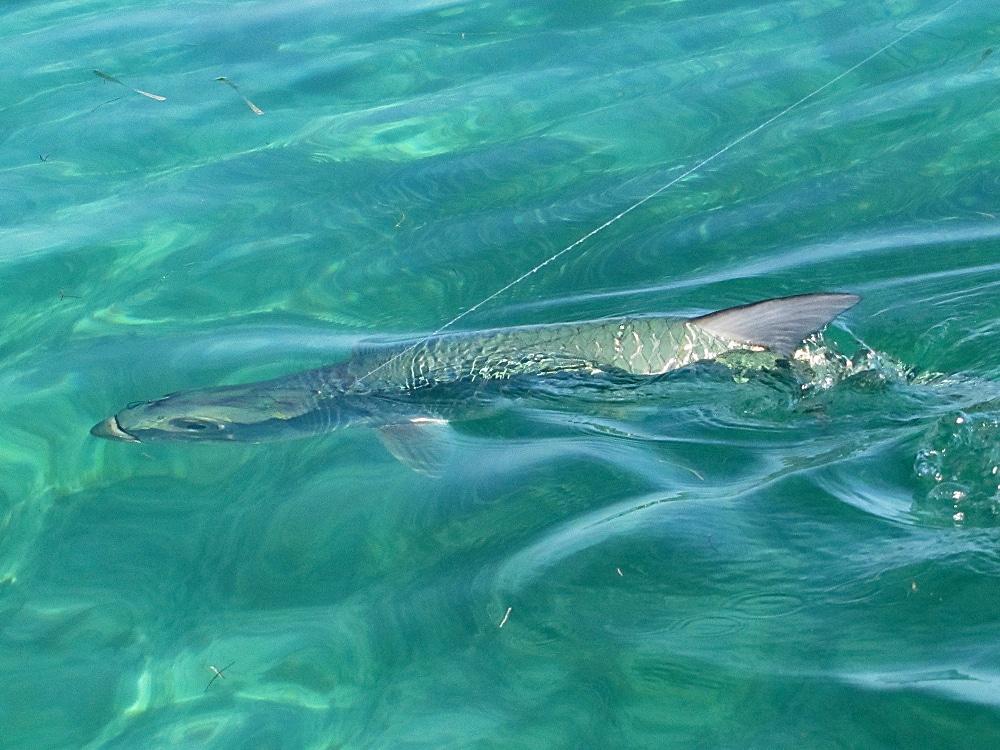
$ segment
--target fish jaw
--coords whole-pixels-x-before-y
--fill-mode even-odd
[[[262,397],[255,384],[240,387],[226,386],[171,394],[151,401],[134,403],[91,428],[91,435],[110,440],[147,443],[164,441],[261,442],[267,440],[281,439],[305,409],[301,408],[282,408],[290,405],[275,403],[273,399]]]
[[[119,424],[116,416],[112,416],[94,425],[89,432],[94,436],[110,440],[133,442],[141,442],[138,438],[128,433],[121,428]]]

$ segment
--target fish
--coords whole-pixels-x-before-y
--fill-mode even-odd
[[[646,377],[658,376],[736,351],[769,352],[788,358],[806,338],[861,301],[858,295],[843,293],[815,293],[763,300],[691,318],[651,314],[573,322],[442,333],[407,342],[363,344],[345,361],[264,381],[193,389],[172,393],[150,401],[135,402],[95,425],[90,433],[98,438],[137,443],[164,441],[227,441],[258,443],[319,434],[352,426],[375,427],[388,451],[412,468],[430,475],[441,459],[433,435],[449,422],[439,404],[461,398],[454,386],[571,373],[586,377],[607,373]]]

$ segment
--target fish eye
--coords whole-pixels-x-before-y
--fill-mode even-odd
[[[187,432],[197,432],[212,428],[219,430],[225,429],[223,424],[204,420],[189,418],[176,418],[169,421],[170,426]]]

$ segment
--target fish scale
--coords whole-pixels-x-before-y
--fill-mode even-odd
[[[370,350],[348,362],[348,370],[356,378],[361,390],[422,388],[459,381],[508,379],[523,374],[540,375],[577,371],[619,371],[635,375],[656,375],[686,366],[698,360],[714,358],[732,348],[734,342],[715,336],[684,318],[670,317],[618,318],[591,322],[533,326],[473,333],[458,333],[434,338],[416,345],[387,347]]]

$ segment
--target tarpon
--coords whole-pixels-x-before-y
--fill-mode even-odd
[[[184,391],[128,406],[91,429],[93,436],[133,442],[176,440],[261,442],[311,435],[355,425],[375,427],[392,453],[415,468],[426,470],[428,461],[418,447],[428,427],[445,424],[445,411],[434,407],[436,394],[447,400],[455,385],[563,373],[656,376],[735,351],[766,351],[788,357],[802,341],[861,300],[853,294],[823,293],[771,299],[691,318],[651,315],[440,334],[409,342],[360,347],[346,361],[265,381]]]

